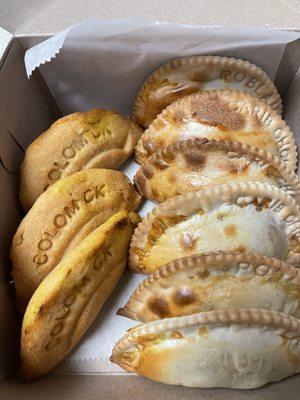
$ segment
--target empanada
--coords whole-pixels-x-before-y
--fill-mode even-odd
[[[139,92],[132,111],[132,118],[140,125],[147,128],[156,117],[163,109],[176,100],[190,94],[215,89],[235,89],[253,94],[262,100],[278,113],[282,113],[281,99],[275,86],[271,80],[264,71],[252,63],[238,59],[215,56],[192,56],[172,60],[156,69],[148,78],[144,83]]]
[[[144,163],[149,156],[178,140],[196,137],[221,140],[237,141],[260,148],[280,157],[293,171],[296,166],[297,151],[294,138],[292,133],[282,118],[268,106],[254,96],[234,90],[218,90],[199,93],[184,97],[171,104],[155,119],[139,140],[135,152],[137,162]]]
[[[247,389],[259,387],[269,382],[277,381],[300,371],[300,321],[295,318],[273,311],[257,309],[241,309],[237,310],[217,310],[195,314],[188,316],[165,319],[138,326],[131,330],[118,342],[113,350],[111,360],[127,371],[134,372],[154,380],[168,384],[207,388],[214,387],[221,387]]]
[[[216,252],[199,255],[193,255],[169,263],[157,270],[141,283],[131,296],[125,307],[119,310],[117,314],[144,322],[150,322],[158,319],[188,315],[200,312],[219,309],[258,308],[282,312],[300,319],[300,269],[273,258],[268,258],[258,254],[242,252]]]
[[[115,112],[101,109],[96,109],[85,112],[78,112],[59,119],[50,128],[31,143],[25,153],[25,157],[21,167],[20,186],[20,202],[25,211],[29,209],[40,195],[51,185],[61,179],[81,170],[93,168],[101,168],[116,169],[131,155],[142,132],[141,128],[131,120]]]
[[[155,153],[140,167],[135,176],[135,182],[139,190],[146,198],[160,202],[179,194],[185,193],[194,190],[199,190],[234,181],[258,181],[275,185],[286,191],[298,201],[300,200],[300,181],[298,177],[287,165],[276,156],[261,149],[238,142],[220,141],[196,138],[176,142]]]
[[[25,379],[31,379],[45,374],[57,365],[75,345],[92,323],[119,279],[126,265],[129,245],[134,226],[139,220],[138,214],[121,211],[113,216],[105,223],[91,233],[57,265],[55,269],[48,275],[35,292],[29,303],[24,316],[21,341],[21,366],[22,374]]]
[[[171,198],[154,209],[144,218],[135,231],[131,244],[130,257],[130,266],[133,271],[144,273],[150,273],[169,262],[189,255],[214,251],[249,251],[295,263],[300,262],[300,214],[298,206],[293,198],[274,186],[257,183],[241,182],[217,186],[213,188],[200,191],[194,191]]]
[[[41,195],[21,223],[13,239],[11,250],[11,257],[13,265],[12,274],[15,282],[17,301],[20,311],[24,311],[25,307],[34,291],[51,270],[59,263],[64,256],[90,233],[115,213],[123,209],[135,211],[141,202],[141,197],[134,189],[129,180],[122,172],[104,169],[92,169],[76,173],[57,182]]]

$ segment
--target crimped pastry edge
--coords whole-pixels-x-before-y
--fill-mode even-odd
[[[288,217],[292,214],[296,214],[298,218],[291,222],[296,227],[300,227],[300,212],[299,207],[294,199],[284,191],[274,186],[258,182],[235,182],[216,186],[212,188],[198,191],[193,191],[173,197],[160,204],[147,214],[142,220],[135,230],[131,241],[129,255],[129,266],[134,272],[141,272],[145,269],[138,268],[139,264],[138,256],[132,252],[134,247],[140,248],[141,237],[145,236],[149,231],[155,218],[162,214],[170,208],[178,209],[181,206],[187,206],[192,198],[196,198],[200,200],[205,201],[217,197],[224,202],[232,195],[249,196],[268,197],[280,201],[285,205]],[[286,216],[281,218],[282,219],[286,218]]]
[[[279,271],[283,272],[279,279],[282,281],[290,281],[294,284],[300,286],[300,269],[293,266],[284,261],[274,258],[270,258],[257,253],[247,252],[230,252],[216,251],[214,252],[204,253],[192,255],[175,260],[168,263],[148,275],[146,279],[141,282],[131,295],[128,301],[124,307],[118,310],[117,314],[120,315],[138,320],[137,318],[133,318],[133,314],[130,310],[138,300],[142,292],[151,288],[151,285],[162,278],[167,278],[177,272],[187,270],[194,267],[196,263],[196,268],[201,266],[208,267],[218,265],[222,271],[226,272],[231,266],[239,263],[257,266],[264,265],[270,268],[264,272],[257,273],[255,267],[253,270],[253,275],[263,276],[270,273],[274,274]]]
[[[151,185],[147,176],[146,170],[150,168],[157,168],[156,165],[157,160],[165,154],[171,154],[176,156],[176,153],[183,153],[188,149],[197,148],[221,150],[241,154],[253,154],[253,162],[257,157],[262,161],[264,165],[268,164],[275,167],[291,188],[294,194],[288,193],[295,197],[298,202],[300,202],[300,178],[291,170],[287,164],[278,157],[267,151],[251,145],[239,142],[228,141],[202,138],[193,138],[179,140],[163,149],[156,152],[148,158],[144,164],[142,164],[136,173],[134,179],[136,185],[141,194],[151,200],[157,201],[154,194],[151,189]],[[142,175],[146,181],[146,185],[141,185],[136,182]]]
[[[258,106],[262,114],[268,113],[269,116],[272,116],[274,123],[278,125],[282,130],[282,135],[278,138],[274,137],[278,144],[279,152],[287,150],[289,147],[289,158],[287,163],[292,170],[296,170],[297,156],[297,149],[293,134],[284,120],[273,110],[265,103],[258,98],[250,94],[236,90],[227,90],[220,89],[216,90],[206,91],[189,95],[188,95],[175,101],[164,109],[144,132],[144,133],[138,141],[135,150],[135,156],[138,163],[142,164],[143,162],[139,155],[139,151],[142,155],[144,149],[142,141],[143,141],[145,137],[150,137],[155,134],[156,130],[159,129],[168,114],[174,114],[176,110],[189,108],[190,103],[197,97],[209,97],[217,95],[221,97],[226,96],[232,96],[233,99],[238,101],[245,100],[249,105],[253,105],[253,109]]]
[[[198,313],[186,316],[168,318],[138,325],[127,332],[116,344],[112,353],[111,361],[114,361],[114,357],[123,352],[133,343],[136,338],[149,334],[158,334],[165,331],[174,330],[200,324],[222,324],[226,325],[230,324],[253,325],[257,325],[283,328],[292,333],[300,334],[300,320],[280,312],[261,309],[249,308],[248,309],[226,310],[216,310]]]
[[[256,65],[246,60],[220,56],[206,55],[201,55],[199,56],[190,56],[173,59],[155,69],[144,82],[138,93],[132,109],[131,117],[135,122],[139,123],[139,119],[137,116],[139,113],[139,109],[144,97],[147,86],[157,79],[158,79],[161,73],[168,72],[181,66],[187,64],[199,64],[203,63],[213,65],[220,65],[226,68],[237,68],[241,66],[249,70],[249,72],[264,81],[267,86],[274,95],[275,99],[278,104],[278,114],[282,116],[282,100],[275,85],[265,71]]]

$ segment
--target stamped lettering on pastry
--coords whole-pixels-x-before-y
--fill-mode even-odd
[[[103,169],[91,169],[86,171],[79,172],[59,181],[42,194],[22,221],[13,239],[11,250],[11,257],[13,265],[12,274],[15,282],[17,301],[20,311],[24,310],[30,298],[40,283],[47,275],[61,260],[65,255],[90,233],[115,213],[121,210],[136,210],[141,201],[141,196],[135,191],[128,178],[122,172]]]
[[[281,98],[274,84],[264,71],[252,63],[238,59],[215,56],[193,56],[173,60],[163,65],[154,71],[148,78],[143,85],[138,95],[133,108],[132,117],[138,124],[146,128],[151,124],[158,114],[171,103],[187,95],[204,91],[216,89],[234,89],[245,92],[251,93],[263,101],[279,114],[283,113],[282,112]]]
[[[216,252],[189,256],[169,263],[157,270],[141,283],[131,296],[125,307],[119,310],[118,314],[143,322],[150,322],[158,319],[188,315],[200,312],[218,309],[261,308],[285,313],[300,319],[300,269],[279,260],[265,257],[259,254],[243,252]]]
[[[134,122],[113,111],[98,109],[85,112],[78,112],[59,119],[45,132],[32,142],[25,152],[25,157],[21,167],[20,188],[20,202],[26,212],[44,191],[55,182],[76,172],[92,168],[100,168],[117,169],[132,153],[137,142],[141,135],[142,131]]]
[[[253,252],[287,261],[293,264],[300,263],[300,215],[299,208],[295,200],[285,192],[274,186],[251,182],[240,182],[217,186],[210,189],[189,192],[169,199],[155,208],[144,218],[135,231],[131,244],[130,257],[130,266],[133,271],[143,273],[151,273],[168,262],[190,255],[215,251],[248,251]]]
[[[298,177],[281,159],[262,149],[237,142],[211,140],[198,138],[178,141],[155,153],[140,167],[135,176],[135,182],[139,190],[146,198],[160,202],[179,194],[195,190],[199,190],[230,182],[241,181],[257,181],[272,184],[286,191],[298,201],[300,200],[300,182]]]
[[[205,388],[216,387],[221,387],[245,389],[257,388],[271,382],[275,382],[300,371],[300,321],[293,317],[274,311],[253,308],[251,309],[225,310],[217,310],[180,317],[168,318],[140,325],[130,330],[115,346],[112,353],[111,361],[117,364],[126,371],[137,373],[153,380],[168,384]]]
[[[38,288],[29,302],[23,321],[21,344],[21,368],[24,379],[30,379],[35,378],[46,373],[56,366],[76,344],[94,320],[119,279],[126,265],[129,245],[134,226],[139,220],[138,214],[122,211],[112,216],[109,220],[87,236],[78,246],[69,253],[45,279]]]
[[[217,90],[190,95],[171,104],[154,120],[138,142],[135,153],[137,162],[142,163],[155,152],[161,150],[170,144],[183,139],[190,139],[195,137],[219,140],[242,142],[265,150],[279,157],[293,170],[296,168],[297,151],[295,141],[292,133],[282,118],[268,106],[256,97],[236,90]]]

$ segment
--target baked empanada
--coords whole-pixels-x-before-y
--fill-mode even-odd
[[[131,244],[130,257],[130,266],[133,271],[144,273],[150,273],[169,262],[190,255],[215,251],[249,251],[295,263],[300,262],[300,214],[298,206],[293,198],[274,186],[257,183],[246,182],[222,185],[206,190],[189,192],[169,199],[155,208],[144,218],[135,231]]]
[[[78,112],[59,119],[50,128],[31,143],[25,153],[25,157],[21,167],[20,186],[20,201],[23,208],[26,212],[41,194],[51,185],[61,179],[81,170],[93,168],[100,168],[117,169],[133,152],[135,146],[142,133],[141,128],[131,120],[113,111],[98,109],[85,112]]]
[[[144,83],[137,96],[132,113],[132,118],[140,125],[147,128],[160,112],[170,104],[175,101],[187,95],[194,93],[215,89],[235,89],[253,94],[262,100],[280,115],[282,111],[281,98],[274,84],[264,71],[252,63],[238,59],[215,56],[192,56],[172,60],[156,69],[148,78]]]
[[[195,314],[188,316],[165,319],[138,326],[131,330],[118,342],[113,350],[111,361],[116,363],[127,371],[134,372],[154,380],[168,384],[207,388],[214,387],[221,387],[247,389],[259,387],[269,382],[277,381],[300,371],[300,321],[295,318],[273,311],[257,309],[240,309],[238,310],[217,310]]]
[[[129,245],[134,226],[139,220],[138,214],[122,211],[112,216],[109,220],[87,236],[80,244],[67,255],[43,281],[33,295],[25,312],[22,329],[21,346],[21,366],[22,374],[25,379],[31,379],[45,374],[57,365],[75,345],[92,323],[119,279],[126,265]]]
[[[297,151],[294,138],[292,133],[282,118],[268,106],[257,98],[251,95],[234,90],[218,90],[199,93],[184,97],[171,104],[155,119],[139,140],[135,152],[137,162],[144,163],[150,155],[181,139],[188,139],[196,137],[220,140],[236,141],[258,147],[280,157],[293,171],[296,166]]]
[[[79,172],[61,180],[56,183],[40,196],[21,223],[13,239],[11,250],[11,257],[13,265],[12,274],[15,282],[17,301],[20,311],[24,311],[31,296],[41,282],[47,275],[61,260],[64,256],[90,233],[114,214],[121,210],[136,210],[141,201],[141,197],[134,189],[129,180],[122,172],[104,169],[92,169],[85,171]]]
[[[258,254],[242,252],[216,252],[190,256],[171,262],[157,270],[141,283],[131,296],[125,307],[119,310],[117,314],[144,322],[148,322],[163,318],[175,317],[219,309],[258,308],[282,312],[300,319],[300,269],[273,258],[268,258]]]
[[[234,181],[257,181],[275,185],[286,191],[298,201],[300,200],[300,182],[298,177],[287,165],[276,156],[261,149],[238,142],[220,141],[196,138],[179,141],[154,154],[140,167],[135,176],[135,182],[139,190],[146,198],[160,202],[179,194],[185,193],[194,190],[199,190]]]

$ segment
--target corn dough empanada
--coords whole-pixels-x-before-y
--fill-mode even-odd
[[[109,220],[87,236],[78,246],[69,253],[44,280],[35,292],[29,303],[24,316],[21,341],[21,369],[24,379],[31,379],[45,374],[57,365],[76,344],[94,320],[119,279],[126,265],[129,245],[134,226],[139,220],[138,214],[122,211],[112,216]]]
[[[141,201],[141,197],[134,189],[129,180],[122,172],[104,169],[92,169],[76,173],[55,183],[46,192],[42,194],[20,224],[14,237],[11,249],[11,257],[13,265],[12,274],[15,282],[17,301],[20,311],[24,310],[30,298],[40,283],[55,266],[61,261],[64,256],[90,233],[114,214],[121,210],[136,210]]]
[[[29,209],[40,195],[51,185],[61,179],[81,170],[86,170],[92,168],[100,168],[117,169],[132,153],[136,144],[142,133],[141,128],[131,120],[115,112],[101,109],[95,109],[87,112],[78,112],[59,119],[50,128],[31,143],[25,153],[25,157],[21,167],[20,186],[20,202],[25,211]]]

